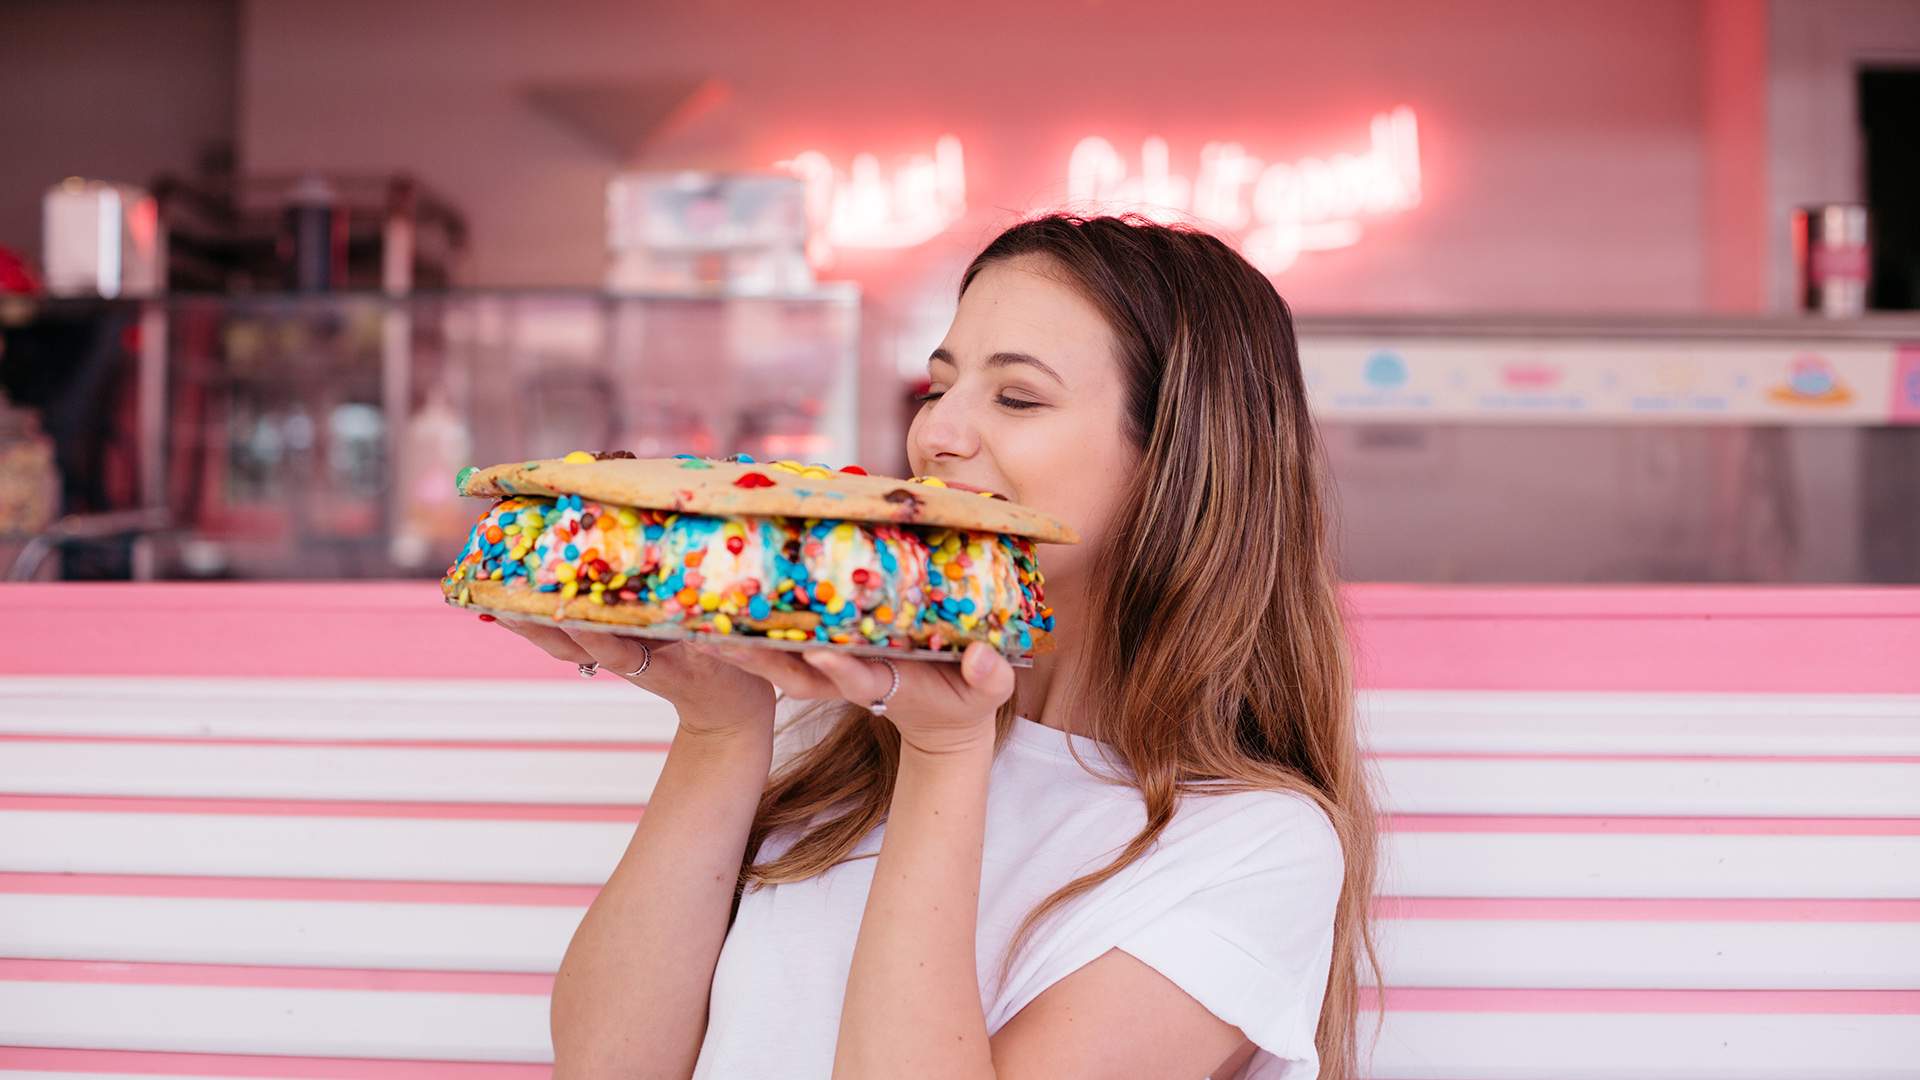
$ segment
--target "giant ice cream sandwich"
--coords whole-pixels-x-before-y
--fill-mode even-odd
[[[1034,544],[1077,542],[1070,526],[996,494],[949,485],[933,477],[894,478],[789,461],[760,463],[739,455],[722,461],[691,456],[641,460],[628,454],[575,452],[565,457],[463,470],[456,482],[460,494],[493,499],[440,584],[448,603],[534,621],[668,639],[701,633],[783,647],[830,646],[867,654],[956,658],[972,641],[984,641],[1017,661],[1051,647],[1052,611],[1046,604]]]

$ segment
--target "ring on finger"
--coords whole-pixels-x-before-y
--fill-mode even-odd
[[[598,666],[598,662],[594,661],[577,665],[579,675],[583,678],[592,678],[597,674]]]
[[[643,660],[636,670],[622,674],[626,678],[636,678],[641,676],[650,666],[652,654],[649,646],[641,644],[643,651]]]
[[[869,706],[869,711],[876,716],[885,716],[887,712],[888,702],[899,688],[901,680],[899,672],[893,661],[883,658],[879,661],[888,666],[892,679],[891,686],[883,695]]]

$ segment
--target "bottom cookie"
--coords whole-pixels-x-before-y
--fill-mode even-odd
[[[550,626],[665,640],[707,637],[728,642],[793,650],[828,647],[858,655],[958,661],[972,637],[963,632],[936,627],[922,643],[903,636],[886,645],[843,634],[823,630],[820,618],[811,612],[770,612],[766,618],[712,612],[688,622],[657,604],[603,604],[581,595],[562,601],[553,594],[484,580],[467,582],[444,596],[449,605]],[[1007,656],[1014,667],[1031,667],[1031,655],[1045,654],[1054,647],[1050,633],[1034,630],[1031,654]]]

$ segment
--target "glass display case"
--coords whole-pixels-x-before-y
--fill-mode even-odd
[[[348,578],[435,575],[458,547],[478,507],[454,494],[453,480],[460,467],[588,450],[625,449],[640,455],[749,453],[839,464],[853,459],[860,295],[849,285],[776,296],[707,291],[646,294],[497,290],[416,294],[405,299],[365,294],[178,297],[141,303],[54,301],[63,318],[136,323],[127,376],[147,389],[129,422],[141,463],[140,506],[165,508],[167,525],[136,529],[135,578]]]

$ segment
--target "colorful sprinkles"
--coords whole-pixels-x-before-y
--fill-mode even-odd
[[[1044,601],[1043,580],[1029,539],[988,532],[800,517],[710,516],[603,504],[575,495],[552,497],[513,495],[500,499],[476,522],[459,557],[442,577],[443,592],[457,604],[472,604],[471,583],[489,580],[519,590],[551,595],[558,619],[572,600],[647,608],[642,623],[674,621],[696,632],[763,636],[782,640],[957,650],[980,639],[1012,655],[1031,651],[1034,630],[1052,631],[1054,614]],[[805,476],[833,475],[826,465],[768,462],[767,470]],[[774,487],[774,477],[755,470],[735,481],[743,487]],[[711,468],[704,459],[678,454],[684,467]],[[930,476],[913,482],[945,487]]]

